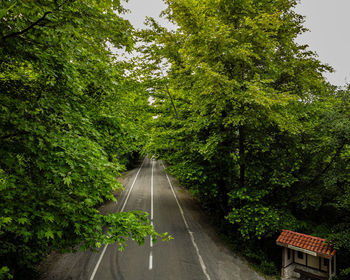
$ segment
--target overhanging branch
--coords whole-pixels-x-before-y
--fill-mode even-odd
[[[171,101],[174,111],[176,115],[176,118],[179,119],[179,117],[175,104],[169,89],[166,83],[166,91]]]
[[[9,38],[18,36],[23,34],[34,28],[40,24],[41,22],[45,20],[48,15],[53,13],[55,11],[61,10],[59,9],[66,4],[69,0],[65,0],[61,5],[57,5],[57,1],[55,1],[57,8],[51,11],[48,11],[43,14],[43,16],[31,24],[26,28],[20,31],[9,34],[2,37],[1,40],[4,41]],[[74,0],[73,1],[74,3]]]
[[[51,11],[47,11],[49,12],[45,12],[43,16],[26,28],[20,31],[9,34],[2,37],[3,42],[4,41],[9,38],[21,35],[27,32],[32,29],[36,26],[42,21],[50,14],[54,12]]]

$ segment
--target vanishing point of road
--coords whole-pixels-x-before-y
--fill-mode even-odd
[[[141,210],[150,213],[149,217],[157,232],[167,232],[175,239],[165,242],[153,243],[149,238],[141,248],[134,242],[130,241],[124,251],[120,252],[116,244],[102,246],[98,252],[82,252],[72,253],[56,256],[46,264],[47,268],[40,279],[47,280],[167,280],[262,280],[264,279],[253,271],[241,260],[230,251],[217,237],[214,231],[206,221],[206,217],[187,192],[180,189],[173,178],[167,174],[162,161],[145,158],[138,168],[131,170],[123,182],[125,190],[120,196],[117,204],[112,202],[105,206],[105,211],[115,212],[120,211]]]

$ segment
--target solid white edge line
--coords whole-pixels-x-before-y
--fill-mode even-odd
[[[96,264],[93,272],[90,278],[90,280],[93,280],[100,264],[107,248],[108,247],[108,243],[107,245],[106,243],[101,254],[99,258],[97,263]]]
[[[97,263],[96,264],[94,269],[92,275],[91,275],[89,280],[94,280],[94,278],[101,262],[108,246],[110,244],[105,244],[105,245],[101,254],[99,258]],[[133,188],[137,178],[140,172],[145,160],[145,157],[136,175],[131,187],[130,188],[127,196],[125,200],[121,210],[118,212],[123,212],[124,209],[129,198],[131,192]]]
[[[174,189],[170,180],[165,169],[163,162],[162,161],[163,168],[168,181],[171,188],[171,190],[174,196],[179,209],[185,225],[187,230],[189,234],[193,245],[196,251],[202,270],[207,279],[210,280],[210,277],[207,271],[205,264],[201,255],[200,254],[199,249],[195,241],[194,237],[193,232],[190,231],[189,226],[186,219],[184,215],[184,212],[181,206],[175,193]]]
[[[145,159],[144,159],[136,175],[131,187],[130,188],[127,196],[125,200],[121,210],[119,211],[122,212],[123,212],[125,208],[125,207],[130,195],[135,183],[138,176],[141,170],[144,163]]]

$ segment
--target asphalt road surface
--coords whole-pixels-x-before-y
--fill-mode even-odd
[[[118,252],[116,244],[101,247],[99,252],[80,252],[54,256],[49,258],[41,278],[45,280],[143,280],[227,280],[261,280],[265,279],[253,271],[241,260],[230,251],[217,237],[214,231],[206,221],[206,217],[200,210],[189,194],[177,186],[176,181],[167,174],[161,161],[145,158],[139,167],[130,171],[124,181],[125,190],[120,197],[118,203],[110,203],[106,205],[104,211],[118,211],[141,210],[148,212],[157,232],[167,232],[175,238],[170,241],[153,243],[148,239],[142,247],[131,241],[123,252]]]

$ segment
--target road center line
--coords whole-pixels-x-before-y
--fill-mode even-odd
[[[154,161],[152,156],[152,166],[151,183],[151,224],[153,227],[154,207],[153,208],[154,201]],[[149,270],[152,270],[153,266],[153,255],[152,251],[153,243],[152,237],[150,237],[150,246],[151,250],[149,258]]]
[[[151,221],[153,221],[154,214],[153,213],[153,206],[154,202],[153,202],[154,186],[153,174],[154,170],[154,161],[152,158],[152,168],[151,183]]]
[[[169,183],[170,187],[175,199],[181,214],[183,220],[187,230],[189,234],[193,245],[196,251],[202,270],[204,274],[208,280],[211,280],[206,268],[205,264],[201,255],[200,254],[199,249],[195,241],[193,233],[190,229],[186,219],[184,215],[184,212],[181,206],[175,193],[174,189],[170,180],[165,169],[163,162],[162,163],[165,174]]]
[[[128,194],[120,211],[118,212],[123,212],[125,208],[127,202],[129,198],[131,192],[133,188],[137,178],[141,170],[144,163],[145,159],[144,159],[139,169],[131,186],[129,190]],[[92,274],[89,280],[93,280],[95,276],[101,262],[108,246],[110,244],[105,244],[102,252],[99,258],[97,263],[96,264]],[[152,166],[153,168],[153,165]]]
[[[153,255],[151,250],[149,258],[149,270],[152,270],[153,268]]]
[[[153,241],[151,236],[150,238],[150,246],[152,249],[153,245]],[[151,221],[151,226],[153,226],[153,221]]]

